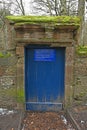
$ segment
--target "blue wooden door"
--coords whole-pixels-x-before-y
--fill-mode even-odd
[[[62,108],[62,103],[64,99],[64,81],[65,57],[65,48],[60,47],[58,48],[40,47],[36,48],[36,47],[29,47],[25,48],[25,90],[26,106],[26,110],[43,111],[56,111]]]

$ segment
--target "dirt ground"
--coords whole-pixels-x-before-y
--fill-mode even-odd
[[[74,119],[81,129],[82,130],[87,130],[87,105],[78,105],[80,106],[75,106],[70,109],[70,113],[71,113]]]
[[[12,110],[8,111],[6,109],[4,113],[0,113],[0,130],[78,130],[74,128],[73,127],[69,119],[66,119],[66,115],[65,115],[64,111],[58,112],[25,112],[25,116],[24,117],[24,113],[20,111],[10,111]],[[69,110],[72,115],[74,119],[77,123],[79,126],[81,130],[87,130],[87,105],[85,106],[75,106],[69,109]]]
[[[20,123],[21,119],[22,116],[20,111],[16,111],[10,110],[9,111],[5,111],[1,113],[0,114],[0,130],[18,130],[21,128],[20,124],[21,126],[21,121]]]
[[[68,122],[64,116],[64,112],[27,112],[25,117],[23,121],[23,125],[22,130],[76,130],[72,128],[72,125]]]

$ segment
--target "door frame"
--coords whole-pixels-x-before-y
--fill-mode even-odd
[[[50,48],[50,49],[53,48],[56,49],[61,47],[50,47],[48,46],[47,45],[45,46],[45,45],[43,46],[43,45],[37,45],[37,46],[36,45],[27,46],[24,49],[25,50],[25,59],[26,59],[26,50],[28,47],[29,49],[39,49],[42,48],[45,49],[45,48],[48,48],[49,49]],[[61,110],[63,108],[63,103],[64,103],[64,101],[63,102],[60,102],[55,104],[54,111]],[[63,96],[64,96],[63,100],[65,100],[64,98],[65,98],[65,63],[64,63],[64,95]],[[26,92],[25,92],[25,104],[27,104],[27,105],[25,105],[25,109],[28,109],[28,107],[26,107],[29,104],[26,102]],[[27,85],[26,82],[25,82],[25,90]],[[25,60],[25,68],[27,63],[26,63],[26,60]],[[49,105],[49,110],[50,110],[50,105],[53,105],[50,103],[50,105]],[[65,62],[65,55],[64,55],[64,62]],[[26,81],[26,74],[25,74],[25,81]],[[63,48],[65,48],[65,52],[66,52],[66,48],[64,47]],[[26,70],[25,70],[25,73],[26,73]],[[37,105],[37,103],[36,104]],[[65,54],[66,54],[66,53]],[[41,104],[40,104],[41,105]],[[36,106],[35,106],[36,107]],[[40,106],[41,107],[41,106]],[[32,109],[32,108],[31,109]],[[43,110],[44,110],[44,109]]]
[[[74,63],[74,46],[67,46],[69,47],[64,46],[66,47],[65,58],[65,92],[63,106],[64,108],[68,106],[66,105],[72,103],[73,91],[73,85],[72,87],[73,83],[73,79],[74,81],[73,75],[74,65],[73,67]],[[23,89],[24,95],[23,99],[24,101],[20,104],[21,103],[17,103],[18,108],[21,108],[20,106],[21,104],[23,109],[24,108],[26,111],[25,101],[25,97],[24,99],[25,95],[25,53],[24,51],[27,46],[27,45],[25,46],[17,46],[16,49],[17,54],[16,52],[16,54],[21,58],[21,62],[18,61],[20,60],[18,60],[16,68],[17,70],[17,81],[16,86],[17,84],[17,89],[19,92],[19,89]],[[38,44],[34,44],[34,45],[38,46]],[[47,46],[51,46],[48,44],[48,45],[46,44]],[[39,46],[40,45],[42,44],[39,44]],[[58,47],[60,47],[59,45]]]

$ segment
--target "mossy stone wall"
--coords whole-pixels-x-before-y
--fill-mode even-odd
[[[83,104],[87,104],[87,56],[85,52],[82,54],[83,53],[78,53],[76,52],[75,60],[75,64],[74,77],[74,81],[75,79],[74,84],[75,88],[74,93],[74,99],[76,103],[77,101],[77,105],[79,103]]]

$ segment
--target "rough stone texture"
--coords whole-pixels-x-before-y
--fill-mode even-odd
[[[2,31],[1,32],[2,35],[0,35],[1,39],[0,46],[1,46],[0,48],[0,52],[5,52],[5,53],[9,52],[11,55],[10,57],[6,58],[1,58],[0,56],[0,107],[10,107],[8,108],[16,107],[16,97],[17,99],[16,94],[17,94],[16,75],[16,64],[18,59],[17,58],[15,51],[15,44],[13,38],[14,38],[13,35],[14,31],[13,33],[13,27],[11,26],[5,26],[4,30]]]
[[[65,75],[65,86],[66,84],[65,89],[65,96],[66,100],[65,98],[66,102],[67,105],[72,103],[73,89],[73,85],[74,79],[73,75],[74,69],[74,57],[75,59],[74,52],[74,47],[67,47],[66,50],[66,62]]]
[[[0,51],[4,49],[4,45],[3,34],[4,34],[1,28],[0,29]]]
[[[16,88],[17,90],[16,85],[16,64],[14,65],[8,66],[4,65],[6,66],[0,66],[0,107],[10,107],[15,106],[16,102],[16,92],[17,94],[16,90],[17,92]]]
[[[15,26],[16,34],[16,39],[15,39],[17,43],[17,46],[24,46],[30,44],[48,44],[52,46],[55,46],[56,43],[56,46],[69,46],[73,45],[73,41],[74,35],[73,36],[74,30],[78,29],[72,26],[66,26],[60,27],[62,26],[55,27],[51,27],[49,24],[48,27],[43,27],[39,25],[26,25],[24,26]]]
[[[75,62],[75,69],[74,74],[75,82],[75,86],[74,97],[77,101],[81,101],[85,103],[87,103],[87,56],[82,56],[76,55]]]

